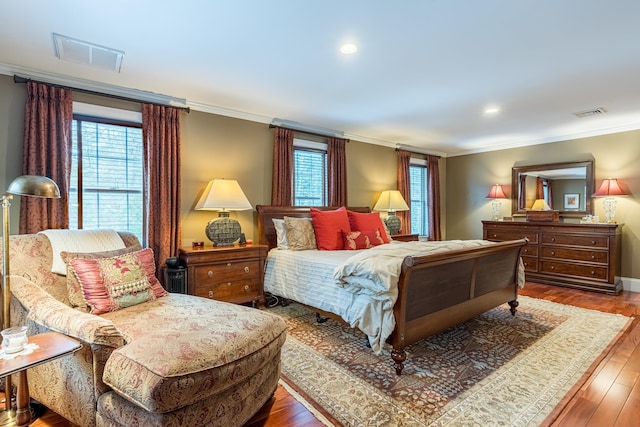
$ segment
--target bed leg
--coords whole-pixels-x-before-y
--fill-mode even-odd
[[[316,322],[319,323],[324,323],[330,319],[327,317],[322,317],[317,311],[316,314]]]
[[[511,300],[513,301],[509,301],[508,303],[510,307],[510,311],[513,316],[515,316],[519,302],[516,300]]]
[[[396,372],[397,375],[401,375],[401,373],[404,367],[403,363],[406,359],[406,352],[403,350],[398,350],[394,348],[391,353],[391,356],[394,362],[394,365]]]

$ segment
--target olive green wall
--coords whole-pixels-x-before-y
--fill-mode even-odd
[[[622,233],[622,259],[621,276],[631,278],[640,279],[640,265],[637,261],[640,254],[640,219],[637,200],[640,195],[640,174],[637,166],[640,162],[640,131],[630,131],[619,133],[519,148],[448,158],[446,179],[447,193],[447,239],[466,239],[482,237],[482,226],[481,221],[490,219],[492,214],[491,201],[485,198],[491,185],[498,183],[508,189],[507,194],[512,196],[511,181],[511,169],[515,166],[573,161],[594,160],[596,189],[604,178],[619,178],[629,189],[632,194],[628,197],[617,197],[616,221],[623,224]],[[601,199],[595,198],[594,203],[594,214],[604,218],[604,213]],[[511,200],[504,200],[502,206],[502,216],[511,216]]]

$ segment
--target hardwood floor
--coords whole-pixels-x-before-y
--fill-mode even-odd
[[[591,292],[531,283],[527,284],[520,294],[585,308],[621,314],[634,318],[632,323],[595,369],[584,385],[557,408],[553,417],[544,424],[556,427],[628,427],[640,425],[640,293],[623,292],[618,297]],[[323,425],[283,388],[279,386],[275,396],[275,401],[268,412],[260,414],[249,427],[289,427],[308,426],[319,427]],[[33,423],[32,427],[70,427],[70,424],[50,411]]]

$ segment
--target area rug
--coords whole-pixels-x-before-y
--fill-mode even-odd
[[[315,313],[299,304],[273,308],[288,324],[288,337],[282,352],[282,372],[284,379],[341,424],[349,426],[539,426],[567,393],[583,381],[586,374],[629,323],[630,318],[521,296],[517,316],[512,318],[506,305],[493,309],[478,317],[413,345],[407,349],[408,356],[402,376],[396,376],[387,348],[381,355],[375,355],[366,345],[366,336],[333,320],[317,324]]]

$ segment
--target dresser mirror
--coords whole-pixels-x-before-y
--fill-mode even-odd
[[[593,160],[588,161],[570,162],[512,167],[512,215],[517,216],[525,215],[527,209],[531,209],[536,200],[542,199],[550,208],[559,212],[560,217],[580,217],[593,214],[592,197],[594,187]]]

